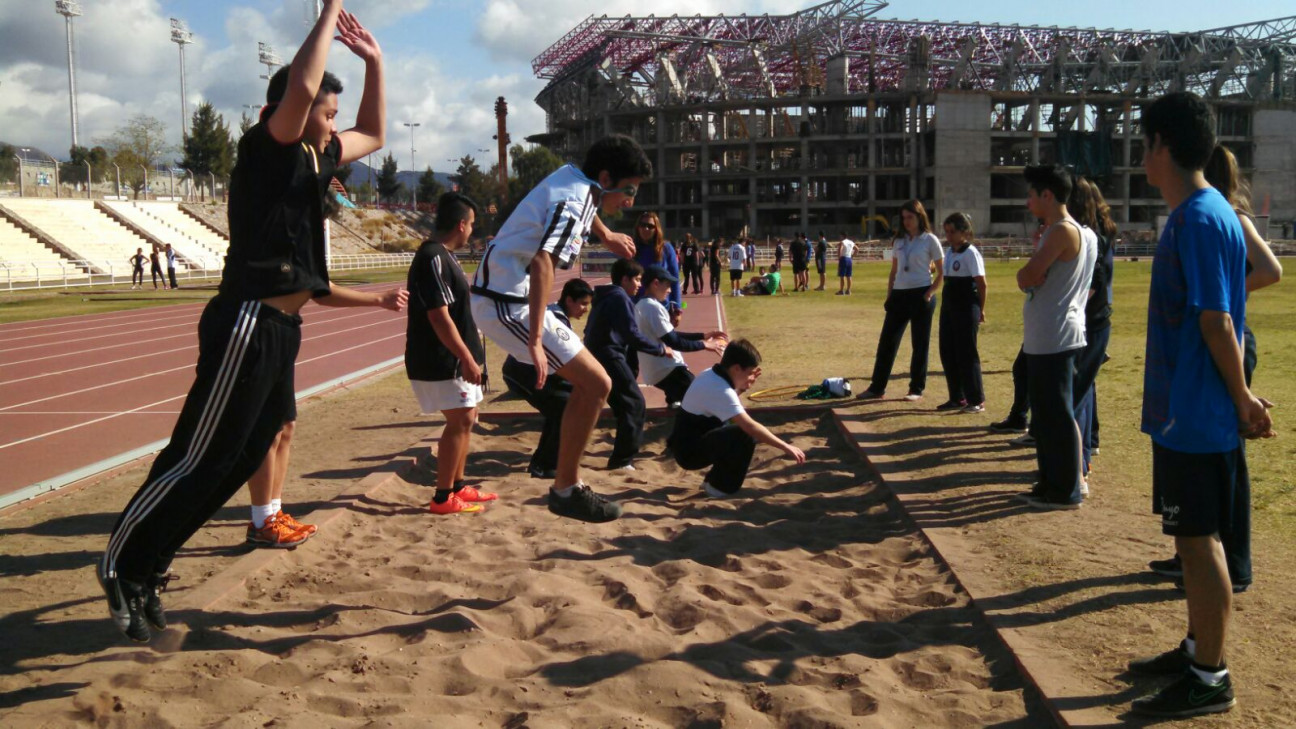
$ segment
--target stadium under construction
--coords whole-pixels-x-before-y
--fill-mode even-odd
[[[1191,90],[1209,98],[1217,114],[1219,139],[1233,150],[1251,181],[1255,208],[1270,215],[1270,237],[1289,237],[1296,212],[1296,17],[1190,32],[1111,30],[880,19],[881,0],[835,0],[787,16],[589,17],[532,61],[534,73],[549,83],[536,99],[548,114],[548,132],[533,138],[576,160],[591,141],[613,131],[638,138],[654,161],[658,176],[643,188],[636,206],[660,211],[671,234],[773,236],[800,232],[884,236],[900,203],[916,196],[938,216],[957,210],[970,212],[986,234],[1022,235],[1026,227],[1024,164],[1061,162],[1099,182],[1123,230],[1152,230],[1164,206],[1142,171],[1141,107],[1156,96],[1176,90]]]

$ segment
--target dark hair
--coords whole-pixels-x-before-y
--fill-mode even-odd
[[[623,280],[627,277],[641,276],[644,271],[643,266],[633,259],[629,258],[619,258],[612,265],[610,275],[611,273],[612,284],[620,286]]]
[[[446,192],[438,198],[437,204],[434,230],[438,233],[447,233],[456,229],[460,222],[467,221],[470,209],[475,217],[479,210],[477,205],[470,197],[458,192]]]
[[[278,105],[286,94],[291,65],[281,67],[275,72],[270,79],[266,94],[267,105]],[[343,86],[340,80],[330,72],[325,71],[315,98],[319,99],[327,93],[342,94]]]
[[[665,241],[661,222],[656,213],[649,211],[644,211],[640,216],[636,223],[635,232],[635,239],[636,245],[643,240],[640,237],[641,224],[647,220],[651,221],[654,227],[652,244],[654,248],[655,256],[654,260],[660,262],[663,260],[663,252]]]
[[[1065,204],[1070,197],[1073,186],[1073,180],[1071,172],[1061,165],[1029,165],[1025,167],[1023,175],[1028,184],[1037,194],[1047,191],[1051,192],[1056,200],[1061,204]]]
[[[1119,231],[1117,224],[1111,219],[1110,207],[1105,200],[1100,188],[1096,182],[1090,180],[1088,184],[1093,203],[1096,225],[1095,232],[1110,239],[1114,237]]]
[[[1201,170],[1206,166],[1216,145],[1214,116],[1209,106],[1202,98],[1190,92],[1176,92],[1161,97],[1142,110],[1142,132],[1150,147],[1156,136],[1160,137],[1161,144],[1169,147],[1171,156],[1177,166],[1185,170]]]
[[[931,228],[929,218],[921,201],[915,199],[902,204],[900,209],[902,213],[907,211],[915,215],[918,221],[918,229],[920,233],[930,232]],[[903,235],[908,235],[903,226],[903,221],[899,229]]]
[[[1222,194],[1234,209],[1250,216],[1252,212],[1249,185],[1242,176],[1234,154],[1222,144],[1217,144],[1204,170],[1205,179]]]
[[[635,140],[628,136],[619,134],[605,137],[594,143],[588,150],[582,168],[583,175],[596,181],[600,172],[607,171],[613,183],[630,178],[647,178],[652,176],[653,166],[641,147]]]
[[[761,360],[761,355],[754,345],[747,339],[743,338],[732,341],[726,346],[719,365],[722,370],[735,365],[745,368],[760,366]]]
[[[592,297],[593,290],[589,283],[582,279],[577,278],[567,281],[564,285],[559,299],[560,303],[569,300],[577,300]]]
[[[1074,219],[1082,225],[1097,233],[1098,229],[1097,215],[1091,190],[1093,184],[1084,177],[1077,177],[1074,182],[1070,196],[1065,202],[1069,213]]]
[[[943,221],[943,225],[949,226],[958,231],[967,233],[973,237],[974,231],[971,216],[962,212],[953,212]]]

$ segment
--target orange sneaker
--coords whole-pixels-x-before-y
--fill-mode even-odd
[[[273,548],[289,548],[297,546],[308,540],[313,534],[291,528],[288,524],[276,516],[272,516],[267,520],[262,528],[258,529],[253,524],[249,524],[247,534],[247,542],[255,546]]]
[[[291,528],[299,531],[303,531],[309,535],[314,535],[317,531],[317,526],[312,524],[302,524],[280,509],[275,515],[278,520],[282,521]]]
[[[494,501],[498,499],[498,494],[487,492],[482,492],[471,486],[464,486],[453,494],[464,502],[477,503]]]
[[[483,507],[478,504],[466,502],[457,495],[452,493],[446,501],[442,503],[438,503],[434,501],[430,502],[429,507],[429,511],[434,514],[443,515],[448,515],[460,513],[473,513],[482,511]]]

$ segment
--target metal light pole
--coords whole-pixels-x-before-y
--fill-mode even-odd
[[[259,77],[268,81],[274,73],[276,68],[283,65],[282,59],[276,52],[273,46],[267,43],[262,42],[258,42],[258,51],[259,63],[267,67],[267,74]]]
[[[79,4],[76,0],[55,0],[56,13],[65,16],[66,29],[69,88],[72,146],[79,146],[78,137],[78,122],[77,99],[75,83],[74,46],[74,35],[72,18],[83,15]]]
[[[414,129],[420,126],[420,123],[404,123],[402,124],[410,129],[410,133],[411,145],[410,149],[411,155],[411,170],[417,175],[414,155],[415,151],[414,140]],[[417,177],[412,187],[412,199],[416,210],[417,208]]]
[[[185,45],[193,43],[193,34],[188,29],[185,21],[175,18],[170,18],[171,32],[171,41],[177,44],[179,48],[180,76],[181,88],[182,140],[187,138],[187,125],[188,121],[187,108],[187,98],[185,52]]]

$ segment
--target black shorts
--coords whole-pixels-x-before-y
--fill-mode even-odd
[[[740,269],[730,269],[730,281],[741,281],[743,277],[744,271]]]
[[[792,261],[792,270],[794,274],[798,274],[803,273],[807,271],[807,266],[805,261],[800,261],[794,258]]]
[[[1231,534],[1249,524],[1250,484],[1244,449],[1240,447],[1230,452],[1201,454],[1180,452],[1159,445],[1153,442],[1153,512],[1162,514],[1162,533],[1172,536],[1201,537],[1216,534]]]
[[[818,274],[825,274],[826,270],[826,260],[821,258],[816,258],[815,263],[816,269]]]

